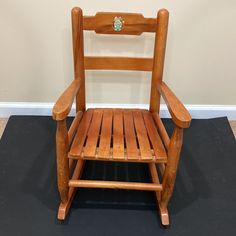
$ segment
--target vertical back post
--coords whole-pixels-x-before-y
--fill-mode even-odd
[[[157,89],[158,84],[162,81],[163,74],[164,64],[165,53],[167,36],[168,26],[169,13],[166,9],[162,9],[158,11],[157,18],[157,26],[155,38],[154,56],[152,77],[151,90],[150,105],[149,110],[152,112],[158,112],[159,114],[160,104],[160,95]]]
[[[84,61],[84,55],[83,34],[83,14],[81,9],[77,7],[76,7],[71,10],[72,23],[72,27],[73,45],[74,65],[74,78],[80,80],[81,87],[76,97],[76,111],[83,111],[86,109],[85,92],[85,82]]]

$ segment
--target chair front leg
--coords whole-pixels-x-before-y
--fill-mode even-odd
[[[64,203],[68,201],[68,193],[69,189],[68,185],[69,179],[69,160],[67,156],[68,152],[68,132],[66,122],[66,120],[60,120],[62,121],[57,121],[56,141],[56,145],[57,165],[57,178],[58,188],[60,195],[62,203]]]
[[[162,209],[167,208],[168,203],[172,195],[174,187],[176,176],[179,160],[182,145],[183,141],[183,129],[176,126],[175,127],[169,144],[168,151],[168,157],[166,166],[163,177],[162,183],[163,189],[161,193],[161,200],[160,205]]]

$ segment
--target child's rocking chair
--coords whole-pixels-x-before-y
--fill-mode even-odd
[[[57,101],[53,109],[53,118],[57,121],[56,142],[58,187],[61,199],[58,215],[58,219],[64,220],[68,212],[77,187],[84,188],[109,188],[154,191],[156,197],[162,224],[168,226],[169,220],[167,206],[173,191],[183,138],[183,129],[189,127],[191,120],[191,116],[174,94],[162,80],[167,33],[168,23],[168,11],[163,9],[158,12],[157,18],[145,18],[140,14],[118,13],[110,13],[100,12],[93,16],[83,16],[81,8],[73,8],[72,13],[73,45],[74,59],[74,80]],[[127,70],[152,71],[151,93],[149,110],[135,109],[86,109],[85,102],[85,70]],[[91,30],[101,34],[116,34],[139,35],[145,32],[152,32],[156,34],[153,58],[111,57],[84,56],[83,39],[83,30]],[[109,181],[85,180],[80,179],[84,165],[86,160],[103,161],[136,162],[147,164],[152,178],[152,183]],[[159,116],[160,100],[161,95],[166,103],[175,126],[172,136],[169,137]],[[76,115],[68,131],[66,123],[66,119],[70,111],[74,98],[76,98]],[[70,175],[73,161],[77,161],[71,177]],[[160,181],[158,174],[156,166],[160,171]]]

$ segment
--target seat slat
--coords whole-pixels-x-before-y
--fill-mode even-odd
[[[97,145],[100,129],[102,117],[103,111],[102,109],[95,109],[93,113],[93,116],[90,127],[88,131],[88,136],[86,144],[84,148],[83,155],[85,157],[95,157]]]
[[[124,116],[124,123],[125,139],[126,143],[127,155],[128,159],[138,159],[139,157],[139,152],[137,146],[135,131],[134,123],[133,118],[132,111],[128,110],[123,112]]]
[[[144,120],[148,134],[149,137],[152,144],[156,159],[166,159],[166,152],[164,146],[160,137],[157,131],[157,129],[155,125],[154,121],[150,112],[143,111],[142,113],[143,115]]]
[[[141,111],[133,111],[133,115],[134,119],[135,127],[138,139],[140,151],[141,157],[141,159],[153,159],[152,152],[151,154],[151,149],[147,134],[146,129],[142,115]]]
[[[68,139],[69,141],[68,140],[69,145],[70,145],[74,137],[74,135],[75,135],[80,122],[83,116],[83,112],[82,111],[78,111],[80,112],[77,112],[73,120],[73,122],[72,122],[68,132]]]
[[[82,119],[77,130],[77,132],[75,136],[74,140],[72,144],[71,149],[69,153],[70,156],[80,156],[82,151],[87,134],[88,128],[89,128],[93,113],[93,110],[87,110],[84,114]]]
[[[103,113],[102,127],[101,132],[100,141],[98,151],[98,158],[110,158],[110,152],[111,148],[110,148],[112,129],[112,110],[110,109],[105,109]]]
[[[120,109],[115,109],[113,112],[113,159],[124,159],[124,144],[123,127],[123,117],[122,110]]]

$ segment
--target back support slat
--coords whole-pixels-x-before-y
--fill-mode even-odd
[[[145,71],[152,71],[153,65],[153,59],[151,58],[142,58],[122,57],[104,57],[86,56],[84,59],[85,69],[90,70],[124,70]]]
[[[146,18],[141,14],[130,13],[108,12],[99,12],[94,16],[84,16],[84,20],[83,25],[84,30],[93,30],[97,33],[104,34],[119,34],[138,35],[142,34],[144,32],[156,32],[157,22],[155,18]],[[115,31],[113,27],[113,22],[115,17],[122,17],[123,21],[122,30],[120,31]]]

